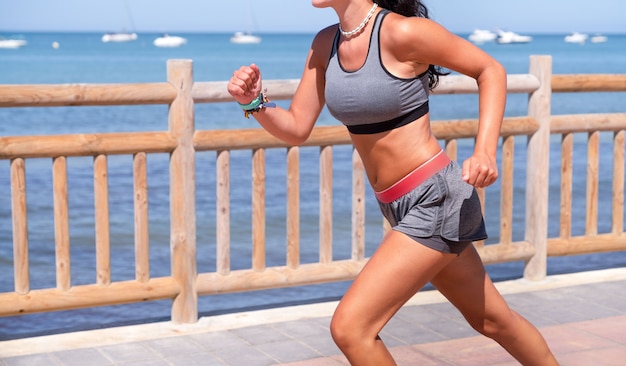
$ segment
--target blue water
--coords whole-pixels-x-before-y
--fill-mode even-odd
[[[225,81],[240,64],[258,63],[266,79],[286,79],[299,78],[313,34],[264,34],[260,45],[234,45],[229,43],[230,34],[183,34],[188,40],[187,45],[173,49],[160,49],[151,45],[157,34],[141,34],[136,43],[104,44],[97,33],[27,33],[28,46],[17,50],[0,50],[0,84],[10,84],[162,82],[166,80],[166,60],[171,59],[192,59],[196,81]],[[167,130],[167,106],[121,106],[104,107],[0,108],[0,136],[43,134]],[[517,45],[488,44],[480,46],[504,64],[509,73],[528,73],[529,55],[552,55],[554,74],[593,73],[626,73],[626,35],[609,35],[608,43],[579,45],[563,43],[563,35],[534,35],[533,43]],[[169,319],[170,301],[155,302],[0,318],[0,340],[32,335]],[[49,159],[32,159],[27,161],[30,274],[32,289],[55,287],[54,227],[52,221],[51,165]],[[95,283],[95,261],[92,157],[68,158],[72,285]],[[111,264],[113,281],[134,279],[132,160],[128,155],[109,158],[109,186],[111,214]],[[336,299],[342,295],[349,282],[247,293],[200,297],[201,315],[208,315],[261,307]],[[168,156],[154,153],[148,157],[151,277],[169,276]],[[232,153],[232,269],[250,268],[250,152]],[[198,271],[203,272],[215,271],[214,191],[215,153],[202,152],[197,159]],[[285,175],[284,150],[268,151],[267,221],[268,265],[284,265],[284,189]],[[314,185],[301,187],[302,263],[317,261],[318,244],[317,207],[317,148],[303,148],[301,182],[314,181]],[[350,147],[334,150],[335,169],[334,258],[348,258],[350,254],[350,202],[341,202],[339,198],[349,195],[351,159]],[[13,292],[13,264],[10,203],[9,161],[0,161],[0,265],[0,292]],[[608,112],[626,113],[626,92],[554,95],[552,109],[554,114]],[[196,128],[203,129],[244,128],[256,127],[254,121],[244,119],[234,103],[196,105]],[[626,253],[609,253],[548,259],[548,272],[553,274],[626,266]],[[433,96],[431,104],[433,119],[471,118],[477,115],[476,96]],[[549,235],[558,236],[558,193],[559,151],[555,144],[553,151]],[[487,191],[486,221],[491,235],[488,243],[498,241],[499,203],[497,183]],[[382,234],[377,228],[380,221],[375,202],[370,198],[367,202],[369,228],[366,241],[366,255],[372,254]],[[609,169],[600,182],[600,232],[608,232],[611,182]],[[522,277],[523,263],[488,265],[488,271],[496,281]],[[524,141],[520,140],[516,149],[516,193],[522,192],[524,181]],[[506,115],[526,115],[527,95],[510,95]],[[524,206],[522,196],[516,199],[514,241],[523,239]],[[585,221],[581,198],[574,205],[574,219]],[[580,140],[574,157],[585,164],[584,140]],[[325,110],[320,118],[319,125],[337,124]],[[612,154],[608,136],[603,136],[602,154]],[[584,197],[585,183],[574,186],[574,197]],[[469,154],[470,146],[461,143],[459,158]],[[575,225],[575,234],[581,234],[581,225]],[[61,45],[57,50],[51,46],[54,41]]]

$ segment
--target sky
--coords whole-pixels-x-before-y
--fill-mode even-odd
[[[119,31],[183,33],[188,32],[217,32],[252,31],[258,33],[292,32],[299,33],[312,33],[338,20],[332,9],[318,9],[313,7],[310,0],[81,0],[0,0],[0,34],[24,31],[89,31],[100,32]],[[591,33],[626,33],[626,6],[623,0],[525,0],[521,1],[501,0],[424,0],[430,10],[432,18],[455,33],[467,33],[477,28],[486,29],[499,28],[523,33],[570,33],[575,31]]]

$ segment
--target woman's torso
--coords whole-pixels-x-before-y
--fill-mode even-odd
[[[377,118],[395,117],[389,106],[396,109],[395,114],[406,113],[408,109],[415,108],[428,99],[427,82],[424,86],[424,74],[429,66],[398,61],[387,41],[385,35],[393,26],[393,19],[382,22],[382,16],[377,16],[374,23],[359,37],[338,43],[336,55],[330,61],[335,69],[329,77],[335,77],[340,72],[345,73],[336,80],[326,80],[327,83],[345,82],[344,77],[354,77],[358,71],[371,73],[367,78],[380,86],[364,91],[358,88],[363,82],[354,83],[346,89],[341,90],[341,95],[331,92],[326,97],[329,108],[336,107],[335,114],[344,119],[347,126],[358,124],[358,113],[351,114],[339,109],[346,104],[350,104],[353,97],[344,98],[346,93],[354,92],[354,97],[364,98],[366,110],[360,111],[364,114],[362,127],[367,131],[372,123],[376,124]],[[387,188],[437,153],[441,148],[431,132],[429,114],[427,113],[416,119],[382,132],[370,133],[351,133],[353,143],[360,155],[365,167],[371,186],[377,191]],[[391,89],[386,85],[381,87],[381,83],[397,83],[392,88],[408,88],[418,95],[402,94],[408,91]],[[348,109],[355,110],[356,105],[347,105]],[[338,103],[331,98],[340,98],[342,102]],[[378,26],[380,26],[380,34],[374,33]],[[375,70],[372,66],[378,66],[379,70]],[[329,47],[334,50],[332,43]],[[407,100],[394,100],[403,98]]]

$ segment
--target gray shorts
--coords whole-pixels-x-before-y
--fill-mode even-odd
[[[480,200],[474,187],[462,180],[462,171],[456,162],[452,161],[447,166],[405,195],[389,203],[379,202],[381,212],[389,222],[394,230],[401,232],[426,246],[441,252],[459,254],[474,241],[485,240],[487,236],[482,213]]]

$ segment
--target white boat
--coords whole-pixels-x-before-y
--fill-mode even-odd
[[[487,30],[480,29],[476,29],[469,35],[468,39],[473,42],[477,44],[481,44],[487,42],[495,41],[498,35],[494,32]]]
[[[583,33],[575,32],[565,36],[564,41],[568,43],[576,43],[583,44],[587,41],[588,37],[588,35]]]
[[[257,29],[253,10],[249,0],[247,2],[248,16],[248,20],[247,25],[246,32],[235,32],[231,38],[230,37],[230,42],[236,44],[257,44],[261,42],[261,36],[253,35],[251,29]]]
[[[521,35],[516,33],[512,31],[506,31],[500,30],[497,32],[498,36],[496,42],[500,44],[509,44],[528,43],[532,41],[532,36]]]
[[[102,42],[106,43],[111,42],[126,42],[133,41],[137,39],[137,34],[133,32],[134,33],[130,33],[124,32],[122,33],[107,33],[102,36]]]
[[[187,39],[179,36],[171,36],[167,34],[165,34],[160,37],[157,38],[153,41],[153,45],[157,47],[178,47],[187,43]]]
[[[16,49],[26,45],[28,41],[21,39],[4,39],[0,38],[0,48],[5,49]]]
[[[261,37],[254,35],[250,33],[238,32],[236,32],[230,39],[231,43],[240,44],[256,44],[261,42]]]
[[[596,34],[590,38],[590,41],[593,43],[603,43],[608,41],[608,38],[609,37],[598,34]]]
[[[128,0],[123,0],[124,5],[126,14],[128,17],[130,27],[120,28],[125,31],[119,32],[113,32],[107,33],[102,36],[102,42],[106,43],[111,42],[126,42],[135,41],[138,37],[135,32],[127,32],[124,30],[129,29],[133,31],[136,30],[131,10],[129,5]]]

